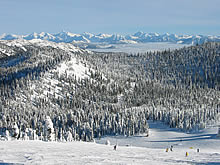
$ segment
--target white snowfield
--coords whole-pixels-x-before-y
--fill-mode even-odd
[[[146,137],[142,135],[131,137],[123,137],[119,136],[105,137],[100,140],[96,140],[96,143],[80,142],[54,142],[32,141],[0,141],[0,164],[8,163],[29,164],[106,164],[121,164],[145,164],[161,165],[165,164],[169,165],[176,164],[211,164],[216,165],[220,164],[220,139],[216,138],[216,134],[217,128],[215,127],[209,128],[199,133],[192,134],[188,134],[169,128],[158,122],[150,122],[150,136]],[[166,148],[170,147],[173,144],[173,151],[166,152]],[[110,141],[111,145],[100,144],[106,142],[106,139]],[[116,151],[112,149],[117,142],[118,144]],[[186,152],[188,152],[189,156],[186,156]],[[200,152],[196,152],[198,148]]]

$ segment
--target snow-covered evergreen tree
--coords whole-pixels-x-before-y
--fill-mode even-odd
[[[12,126],[12,137],[17,138],[18,138],[20,132],[18,127],[15,121]]]
[[[219,125],[218,130],[217,137],[220,137],[220,127]]]
[[[46,116],[45,124],[44,131],[44,137],[45,139],[43,140],[48,141],[55,141],[55,136],[54,132],[53,123],[50,117],[48,116]]]

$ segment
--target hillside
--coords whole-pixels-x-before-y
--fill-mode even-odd
[[[2,42],[1,48],[14,50],[14,54],[1,59],[1,86],[1,132],[4,137],[7,133],[8,129],[10,136],[18,138],[24,139],[28,136],[31,140],[34,137],[44,140],[57,140],[61,141],[69,139],[91,141],[95,137],[100,137],[106,134],[125,134],[132,135],[138,131],[143,133],[147,131],[148,127],[146,120],[142,120],[144,117],[142,113],[128,111],[130,110],[120,109],[120,105],[116,104],[121,87],[109,77],[105,77],[98,69],[92,68],[90,62],[85,60],[85,57],[92,55],[92,53],[78,49],[73,46],[70,48],[68,44],[59,44],[36,40],[30,42],[22,40],[17,40],[15,45],[14,41]],[[49,122],[53,122],[53,128],[45,128],[45,124]],[[49,133],[53,134],[53,138],[48,139]],[[15,62],[14,61],[21,58],[26,60]],[[15,129],[19,129],[19,134],[14,133]],[[24,50],[19,52],[21,45]],[[129,121],[135,119],[135,124]],[[135,125],[136,121],[140,125]],[[128,117],[132,114],[133,118]],[[20,47],[16,46],[20,43]]]
[[[83,50],[75,47],[71,44],[50,42],[36,39],[30,41],[24,40],[1,41],[0,46],[1,50],[0,91],[1,98],[0,103],[0,133],[3,139],[40,139],[46,141],[70,141],[74,140],[93,141],[94,138],[100,138],[106,135],[117,135],[130,136],[138,134],[149,134],[148,120],[158,120],[163,122],[173,128],[177,128],[187,132],[198,131],[205,128],[210,124],[214,125],[219,121],[220,101],[220,88],[219,61],[220,43],[207,43],[202,45],[187,47],[177,50],[169,50],[163,51],[132,54],[122,53],[100,53]]]

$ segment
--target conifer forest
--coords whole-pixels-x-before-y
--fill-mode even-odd
[[[139,53],[126,53],[94,52],[76,48],[66,43],[61,46],[56,46],[48,44],[23,43],[15,44],[11,44],[15,41],[0,41],[0,132],[1,138],[11,138],[25,140],[33,140],[37,139],[47,141],[92,141],[96,138],[101,138],[106,135],[117,135],[130,136],[138,134],[142,134],[149,135],[149,131],[148,120],[160,121],[172,128],[177,128],[185,132],[195,131],[206,128],[206,124],[214,124],[219,121],[220,107],[220,43],[214,42],[210,42],[199,45],[185,47],[180,49]]]

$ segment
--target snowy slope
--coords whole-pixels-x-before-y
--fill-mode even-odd
[[[8,48],[0,48],[0,56],[2,52],[7,56],[11,56],[15,55],[18,47],[26,53],[28,46],[33,46],[38,48],[49,47],[56,48],[62,50],[66,52],[70,55],[70,59],[64,60],[55,67],[47,72],[38,80],[34,80],[33,83],[29,84],[31,92],[30,99],[34,105],[35,100],[40,98],[44,98],[48,95],[55,95],[56,99],[58,96],[62,97],[66,96],[66,92],[63,90],[71,84],[63,81],[57,79],[59,78],[53,76],[56,74],[60,77],[67,75],[67,77],[74,77],[78,80],[79,79],[83,79],[90,76],[89,69],[91,70],[87,64],[76,55],[82,53],[92,53],[89,51],[80,49],[71,44],[67,43],[57,43],[49,41],[38,39],[29,40],[19,39],[15,40],[7,41],[0,41],[4,45]],[[41,57],[48,57],[52,56],[46,52],[44,53],[40,53],[38,58],[42,63],[45,59]],[[28,101],[26,95],[21,94],[16,98],[22,102]],[[21,93],[24,91],[20,91]]]
[[[204,130],[204,132],[193,134],[186,134],[182,132],[178,132],[177,130],[168,128],[159,122],[155,123],[149,122],[151,128],[150,137],[138,136],[126,138],[114,137],[106,137],[100,141],[97,140],[97,143],[75,142],[60,143],[56,142],[28,141],[0,141],[0,163],[11,163],[34,164],[163,164],[216,164],[220,164],[220,139],[215,139],[216,128]],[[97,144],[102,141],[104,142],[107,139],[111,141],[111,145]],[[173,151],[165,152],[165,149],[171,145],[174,145]],[[113,147],[117,141],[118,145],[116,152]],[[190,153],[188,157],[185,156],[186,152]],[[200,153],[196,152],[199,147]],[[130,145],[125,146],[126,143],[130,143]],[[190,147],[194,147],[191,150]]]
[[[7,56],[10,56],[14,54],[14,51],[12,50],[8,50],[0,48],[0,54],[3,54]]]
[[[90,69],[86,67],[85,66],[85,65],[75,57],[72,57],[70,61],[65,61],[60,64],[54,69],[50,71],[43,76],[39,82],[37,81],[31,85],[31,90],[34,91],[34,95],[31,96],[31,100],[34,102],[35,99],[40,97],[41,98],[45,98],[48,94],[50,95],[54,95],[55,93],[55,97],[61,96],[64,97],[64,94],[63,89],[71,84],[67,83],[69,82],[60,81],[53,77],[55,76],[52,76],[57,72],[60,77],[66,75],[67,73],[67,77],[76,77],[76,79],[83,79],[90,76],[88,70]],[[39,92],[39,89],[43,89],[43,92]]]
[[[22,39],[15,39],[17,40],[7,41],[1,40],[0,43],[3,43],[7,45],[7,46],[18,47],[22,48],[25,52],[26,51],[25,46],[30,45],[38,46],[40,47],[44,47],[48,46],[50,47],[62,49],[62,50],[70,52],[89,52],[85,50],[82,51],[82,49],[76,47],[72,44],[66,43],[57,43],[45,40],[39,39],[26,40]]]
[[[117,141],[120,145],[127,146],[127,145],[139,147],[154,148],[166,148],[171,146],[172,145],[176,147],[174,148],[190,148],[188,147],[200,148],[209,150],[210,149],[218,149],[220,144],[220,138],[219,140],[216,136],[217,132],[217,127],[209,127],[196,133],[186,133],[174,128],[170,128],[166,125],[165,125],[161,122],[156,122],[148,121],[148,122],[150,129],[150,133],[149,137],[147,137],[143,135],[139,135],[132,137],[114,136],[110,137],[106,137],[96,141],[97,143],[104,144],[106,140],[108,140],[112,143],[114,143]]]

